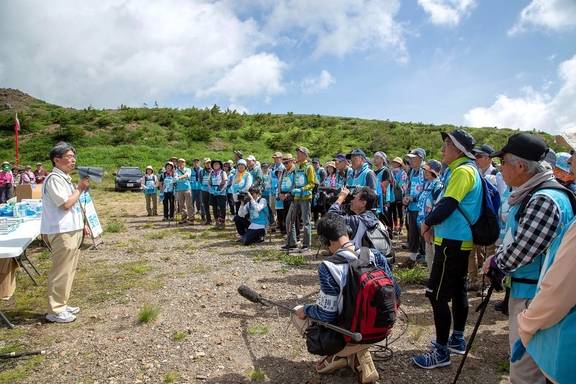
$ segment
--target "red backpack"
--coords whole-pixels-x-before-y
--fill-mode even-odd
[[[348,273],[345,285],[342,289],[343,299],[343,309],[338,319],[340,326],[353,332],[359,332],[362,336],[361,344],[371,344],[384,340],[390,333],[396,319],[396,314],[399,304],[397,299],[393,279],[385,271],[377,267],[369,258],[370,252],[368,248],[362,247],[358,260],[350,262],[343,258],[336,255],[327,258],[326,260],[336,264],[348,263]],[[351,341],[350,336],[344,336],[346,343]]]

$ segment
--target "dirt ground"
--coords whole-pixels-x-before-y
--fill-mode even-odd
[[[94,191],[95,204],[104,227],[112,231],[103,234],[104,243],[95,250],[83,251],[71,300],[71,305],[80,305],[82,309],[77,321],[68,325],[47,324],[43,319],[45,308],[45,276],[49,266],[49,254],[38,243],[31,246],[30,257],[40,268],[39,286],[35,288],[21,270],[16,293],[11,301],[0,303],[2,310],[17,324],[15,329],[0,328],[0,352],[46,349],[47,355],[0,362],[0,382],[41,383],[251,383],[355,383],[355,377],[346,368],[332,375],[319,375],[313,370],[316,357],[307,353],[304,341],[291,326],[285,313],[250,303],[237,294],[237,287],[244,282],[266,297],[291,306],[313,302],[318,291],[315,254],[287,256],[278,249],[283,243],[281,236],[273,235],[264,243],[244,248],[235,241],[235,232],[231,222],[223,232],[204,226],[169,226],[158,217],[146,217],[142,194]],[[411,356],[426,349],[434,338],[431,309],[422,285],[402,283],[402,307],[408,317],[401,316],[390,339],[392,354],[377,352],[375,358],[382,383],[450,383],[462,358],[453,355],[451,367],[428,371],[414,367],[409,360]],[[507,317],[493,310],[493,305],[502,295],[496,295],[487,311],[459,383],[507,383]],[[480,298],[472,297],[467,331],[469,335],[477,316],[473,309],[480,303]]]

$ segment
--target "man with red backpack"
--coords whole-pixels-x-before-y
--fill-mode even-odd
[[[306,336],[308,352],[324,356],[316,365],[317,373],[329,373],[341,368],[348,366],[357,372],[361,383],[372,383],[379,379],[379,375],[374,365],[369,349],[371,345],[387,337],[395,320],[399,300],[394,282],[387,266],[386,259],[378,253],[374,254],[366,247],[358,249],[350,239],[348,233],[348,227],[343,217],[335,213],[327,213],[317,224],[318,239],[332,254],[320,264],[318,271],[320,286],[320,293],[316,303],[303,306],[297,306],[292,320],[297,329]],[[310,323],[310,319],[328,322],[352,331],[361,333],[363,338],[360,343],[353,343],[349,338],[328,329]]]

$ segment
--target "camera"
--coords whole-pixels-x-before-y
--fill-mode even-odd
[[[251,200],[251,196],[246,192],[239,192],[238,195],[238,201],[239,201],[245,204],[249,203]]]

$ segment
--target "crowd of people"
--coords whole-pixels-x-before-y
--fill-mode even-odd
[[[19,167],[16,163],[12,164],[8,161],[4,161],[1,166],[0,171],[0,204],[5,203],[14,196],[14,189],[17,185],[28,184],[42,184],[49,173],[44,168],[42,163],[37,163],[34,172],[29,164],[24,167]]]
[[[407,241],[402,246],[408,253],[407,267],[421,263],[427,267],[429,276],[425,291],[432,308],[435,331],[430,350],[414,356],[411,361],[419,368],[432,369],[451,365],[451,354],[464,354],[467,348],[465,330],[468,317],[468,291],[484,294],[485,283],[497,289],[506,289],[505,300],[497,306],[509,316],[510,380],[514,383],[568,383],[574,374],[570,364],[576,352],[576,297],[571,273],[576,271],[572,249],[576,244],[576,204],[574,176],[576,172],[576,135],[558,136],[559,141],[571,151],[554,153],[540,137],[525,133],[514,134],[498,152],[488,144],[478,144],[468,132],[457,129],[440,135],[442,159],[428,159],[424,148],[415,148],[404,156],[391,159],[381,150],[369,157],[362,149],[336,155],[323,165],[304,146],[296,146],[294,153],[274,153],[269,164],[235,150],[233,160],[193,159],[189,168],[184,158],[170,158],[158,173],[149,165],[142,180],[148,216],[156,216],[158,201],[162,203],[164,220],[194,225],[197,220],[218,230],[225,228],[227,219],[235,225],[239,241],[246,245],[262,242],[268,230],[284,236],[283,250],[305,252],[312,247],[312,228],[316,228],[326,255],[340,254],[349,263],[358,260],[364,248],[369,248],[370,259],[393,279],[387,252],[370,240],[376,231],[382,230],[389,239],[406,231]],[[71,184],[70,173],[75,165],[75,149],[61,142],[49,153],[54,170],[48,176],[39,163],[36,172],[18,171],[19,181],[43,183],[42,235],[53,254],[53,265],[49,275],[49,322],[72,322],[80,309],[68,305],[83,226],[77,198],[89,185],[86,178],[77,185]],[[344,286],[349,269],[335,266],[327,258],[319,266],[320,294],[316,303],[295,308],[294,323],[304,335],[311,319],[337,323],[342,310]],[[318,372],[327,373],[347,365],[359,372],[361,382],[372,382],[378,379],[367,344],[355,345],[351,341],[340,352],[322,358],[317,367]],[[491,245],[476,245],[474,224],[484,215],[487,183],[493,186],[501,201],[498,214],[500,235]],[[14,167],[4,162],[0,176],[2,196],[9,197],[8,187],[15,184]]]
[[[555,283],[566,284],[564,271],[554,269],[554,258],[565,235],[570,234],[573,211],[570,202],[576,189],[573,159],[574,143],[563,139],[572,152],[554,153],[539,137],[525,133],[513,135],[499,152],[487,144],[478,144],[464,129],[442,134],[442,159],[428,159],[424,148],[415,148],[403,157],[390,158],[381,150],[369,157],[361,148],[346,154],[338,154],[322,165],[305,147],[297,146],[294,153],[274,153],[270,162],[260,162],[252,155],[245,158],[239,150],[234,152],[235,159],[227,161],[204,159],[194,159],[189,169],[184,159],[170,159],[157,176],[149,166],[142,185],[153,194],[157,188],[164,206],[164,220],[172,220],[177,213],[181,223],[193,223],[198,211],[202,224],[211,224],[213,215],[216,228],[224,228],[228,212],[238,231],[239,241],[247,245],[262,241],[267,231],[278,232],[285,236],[283,250],[310,251],[312,228],[328,215],[340,216],[348,228],[346,247],[357,251],[365,245],[366,232],[383,223],[389,237],[400,236],[406,229],[407,241],[401,246],[410,254],[406,266],[424,264],[430,272],[425,294],[432,306],[436,336],[429,351],[414,356],[412,360],[417,367],[429,369],[450,365],[450,353],[465,354],[467,344],[464,336],[468,313],[468,291],[484,295],[488,284],[506,286],[506,297],[496,307],[510,318],[510,347],[512,352],[529,345],[531,337],[568,315],[564,310],[574,310],[574,299],[562,303],[555,298],[552,309],[542,300],[535,300],[542,308],[531,309],[532,300],[547,289],[554,293],[557,288],[541,285],[547,281],[546,269],[556,270]],[[502,202],[499,212],[501,237],[489,246],[475,244],[472,227],[483,213],[484,180],[491,184]],[[534,346],[533,351],[512,361],[510,368],[511,383],[538,383],[550,379],[557,381],[555,369],[539,364],[550,359]],[[298,313],[301,320],[333,311],[342,289],[332,287],[323,292],[315,305],[301,308]],[[340,367],[342,362],[333,357],[323,361],[319,371],[330,372],[330,366]],[[557,315],[542,315],[543,308],[549,309]],[[148,205],[148,214],[155,214],[155,209]],[[321,288],[326,282],[326,276],[320,277]]]

